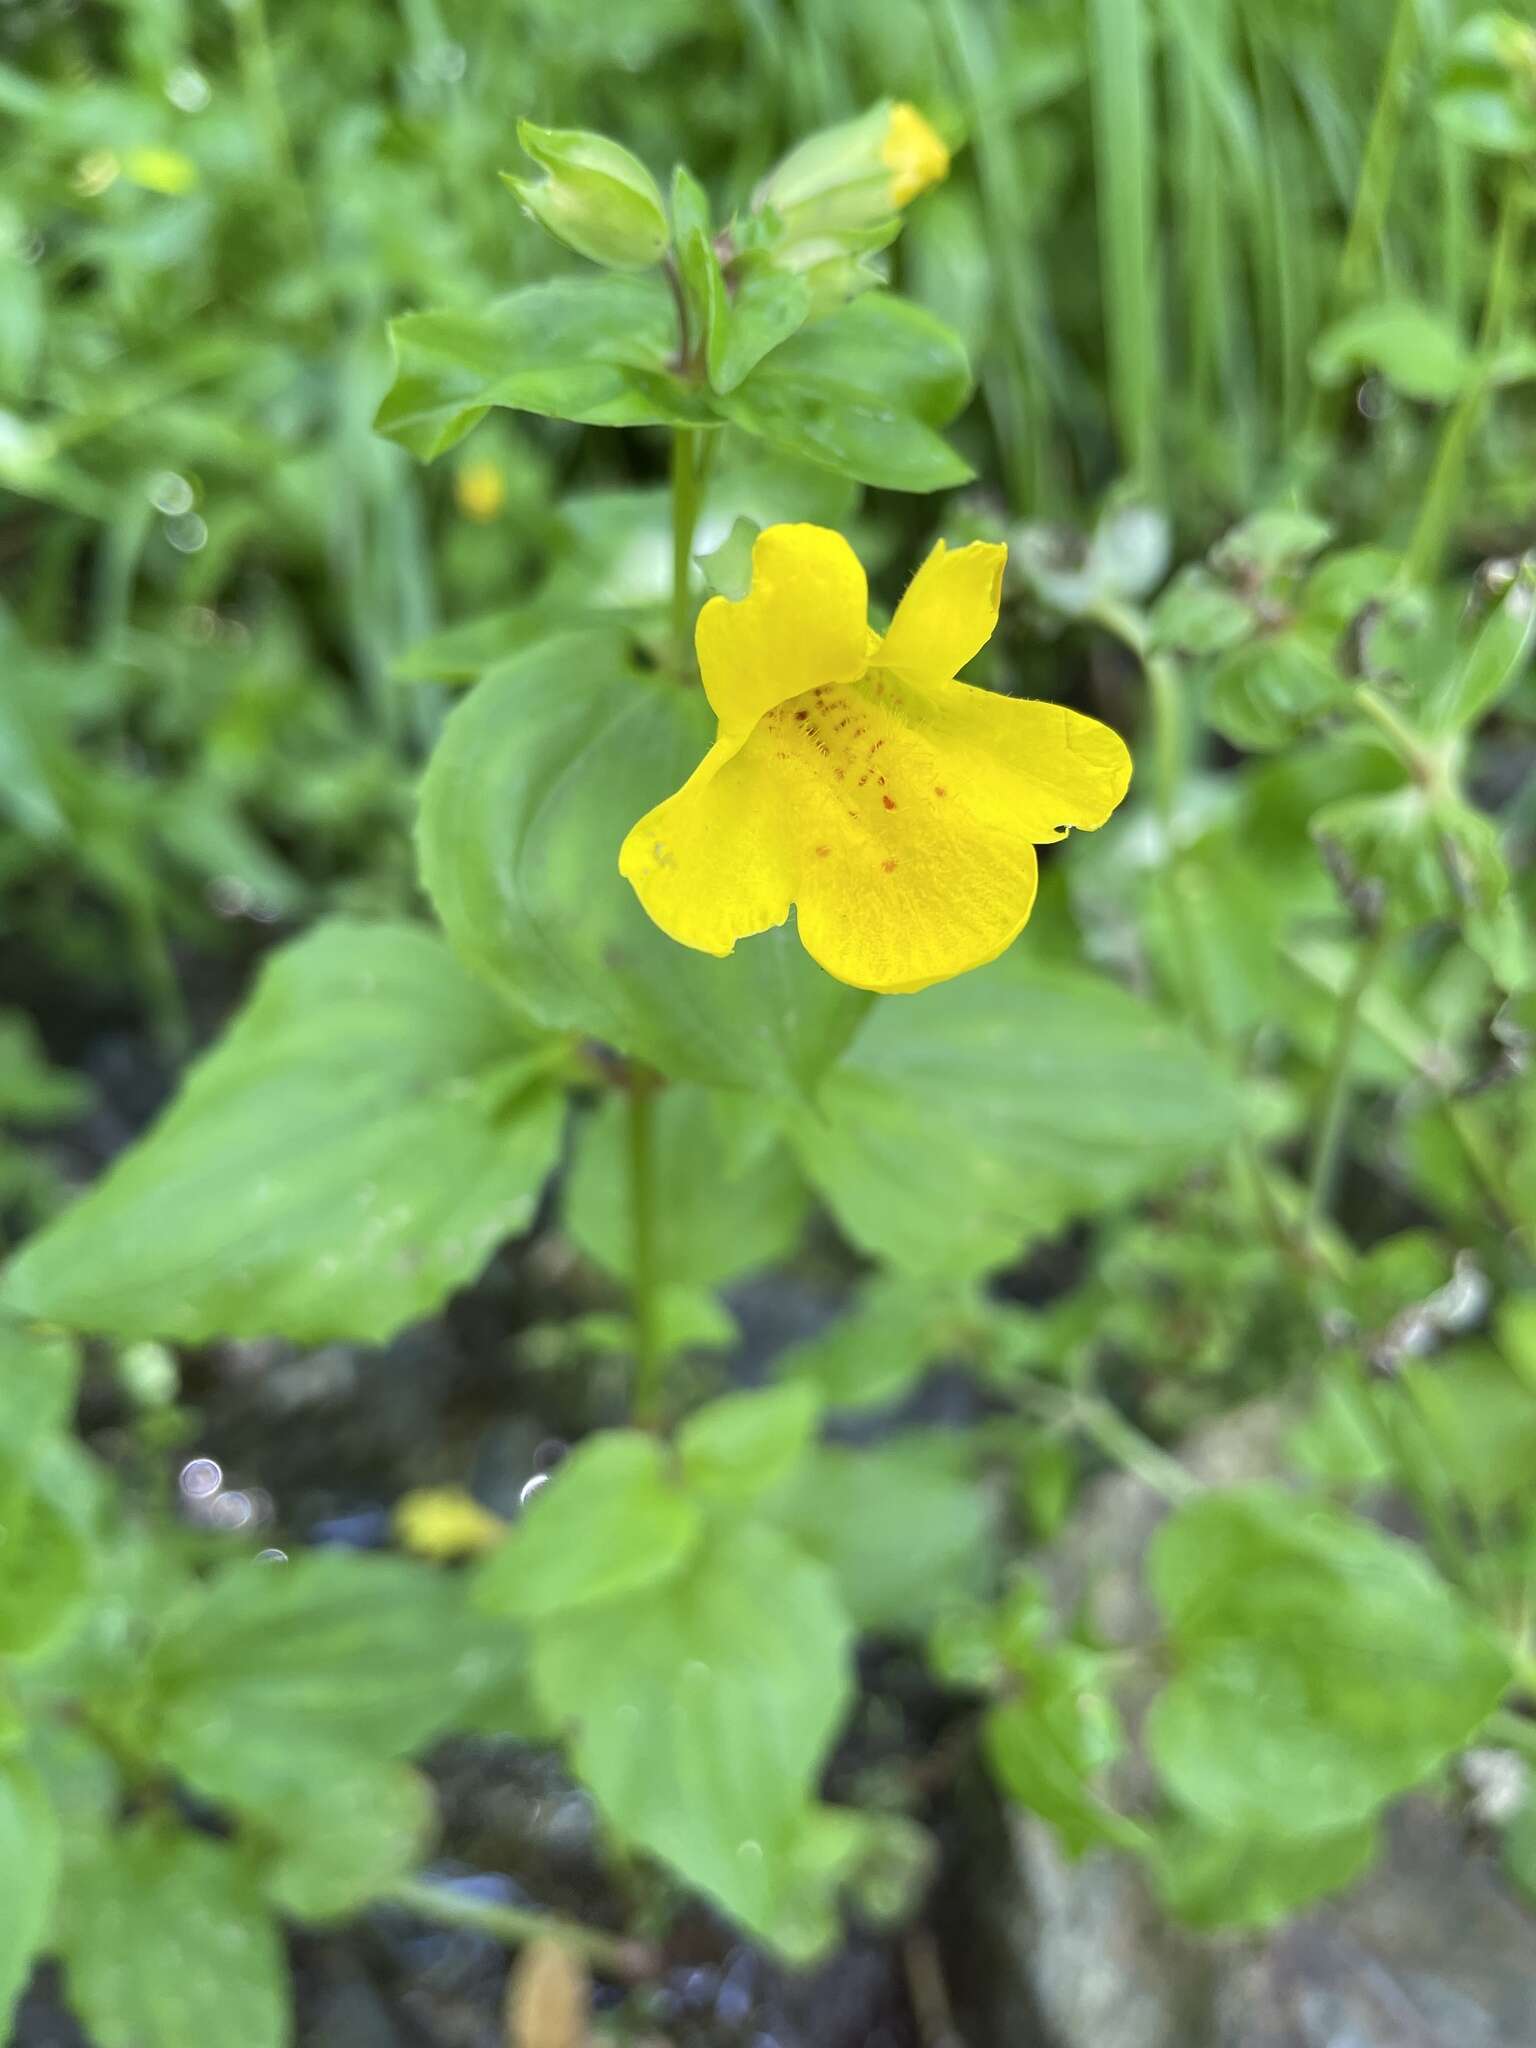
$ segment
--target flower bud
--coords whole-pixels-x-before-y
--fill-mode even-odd
[[[914,197],[947,174],[950,158],[944,143],[913,106],[906,103],[881,102],[861,116],[811,136],[790,152],[759,186],[754,205],[777,215],[788,240],[871,229],[889,220]]]
[[[597,263],[616,269],[640,270],[659,262],[669,245],[669,230],[660,190],[642,163],[627,150],[606,137],[591,132],[546,130],[520,120],[517,135],[522,148],[548,173],[541,181],[528,181],[501,174],[528,214],[568,247]]]

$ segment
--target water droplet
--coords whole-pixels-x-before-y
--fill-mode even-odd
[[[182,517],[168,520],[165,527],[166,538],[174,548],[183,553],[196,553],[206,545],[208,534],[206,523],[196,513],[188,513]]]
[[[204,75],[190,65],[179,65],[172,69],[166,77],[164,88],[166,98],[183,112],[200,112],[208,105],[211,98],[211,88]]]
[[[223,1469],[214,1459],[199,1457],[188,1461],[179,1474],[178,1483],[181,1493],[189,1500],[207,1500],[218,1492],[223,1482]]]
[[[191,511],[194,501],[194,491],[189,481],[179,473],[167,470],[155,473],[150,479],[147,489],[149,498],[154,507],[169,518],[177,518]]]

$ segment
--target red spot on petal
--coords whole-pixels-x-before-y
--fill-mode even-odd
[[[896,806],[895,802],[888,793],[882,796],[882,803],[887,810],[894,810]]]
[[[946,787],[942,785],[934,785],[934,794],[938,797],[943,798],[947,796],[948,792]]]
[[[888,874],[894,872],[897,865],[895,859],[888,859],[882,863],[883,871]]]

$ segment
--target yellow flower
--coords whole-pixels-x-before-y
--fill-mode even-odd
[[[505,507],[507,495],[505,480],[499,466],[490,459],[478,459],[462,464],[455,474],[454,487],[457,506],[465,516],[478,523],[485,523],[497,518]]]
[[[653,921],[680,943],[723,957],[739,939],[781,924],[795,904],[802,944],[833,977],[880,993],[912,992],[986,963],[1004,951],[1028,920],[1037,887],[1036,845],[1103,824],[1125,793],[1132,767],[1126,745],[1108,727],[1056,704],[1009,698],[952,680],[994,631],[1006,548],[979,542],[951,551],[940,541],[917,572],[882,639],[868,629],[866,575],[840,534],[808,524],[769,527],[754,544],[751,589],[741,602],[712,598],[700,614],[695,638],[704,688],[718,720],[717,740],[687,783],[630,830],[618,862]]]
[[[396,1536],[406,1549],[419,1556],[439,1561],[480,1554],[494,1547],[506,1535],[508,1526],[461,1487],[415,1489],[401,1498],[394,1509],[393,1520]]]
[[[951,155],[936,132],[911,104],[901,101],[891,107],[887,132],[881,150],[882,161],[892,173],[890,204],[901,209],[929,186],[947,177]]]

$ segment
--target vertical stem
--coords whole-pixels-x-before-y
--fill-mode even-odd
[[[1351,1099],[1352,1064],[1362,1005],[1385,949],[1385,920],[1379,920],[1375,930],[1364,935],[1351,978],[1340,995],[1335,1028],[1323,1092],[1323,1105],[1313,1150],[1308,1195],[1308,1219],[1315,1225],[1326,1215],[1336,1178]]]
[[[659,1419],[665,1361],[659,1322],[659,1281],[656,1238],[656,1186],[654,1112],[655,1079],[648,1073],[631,1065],[627,1084],[629,1185],[631,1228],[631,1287],[635,1350],[633,1413],[635,1422],[648,1425]]]
[[[1220,1039],[1216,1016],[1206,985],[1186,891],[1182,852],[1177,839],[1177,802],[1184,752],[1178,684],[1173,669],[1165,657],[1148,654],[1144,664],[1153,724],[1154,797],[1162,841],[1164,899],[1185,1002],[1201,1039],[1212,1047]]]
[[[1160,401],[1162,394],[1162,321],[1155,203],[1157,130],[1146,0],[1089,0],[1087,15],[1097,215],[1112,407],[1122,463],[1142,490],[1154,496],[1160,487]]]
[[[1406,112],[1408,73],[1418,49],[1420,0],[1398,0],[1364,153],[1355,202],[1338,271],[1337,298],[1345,303],[1366,288],[1373,268],[1379,269],[1382,236]]]
[[[1478,343],[1479,361],[1442,430],[1434,464],[1403,566],[1404,582],[1429,582],[1437,573],[1463,481],[1467,453],[1489,389],[1489,361],[1505,330],[1518,279],[1522,215],[1521,167],[1516,166],[1507,171],[1501,195],[1498,227]]]
[[[674,433],[671,464],[673,553],[672,632],[680,665],[686,672],[690,654],[692,546],[700,502],[700,433],[694,429],[677,429]]]

